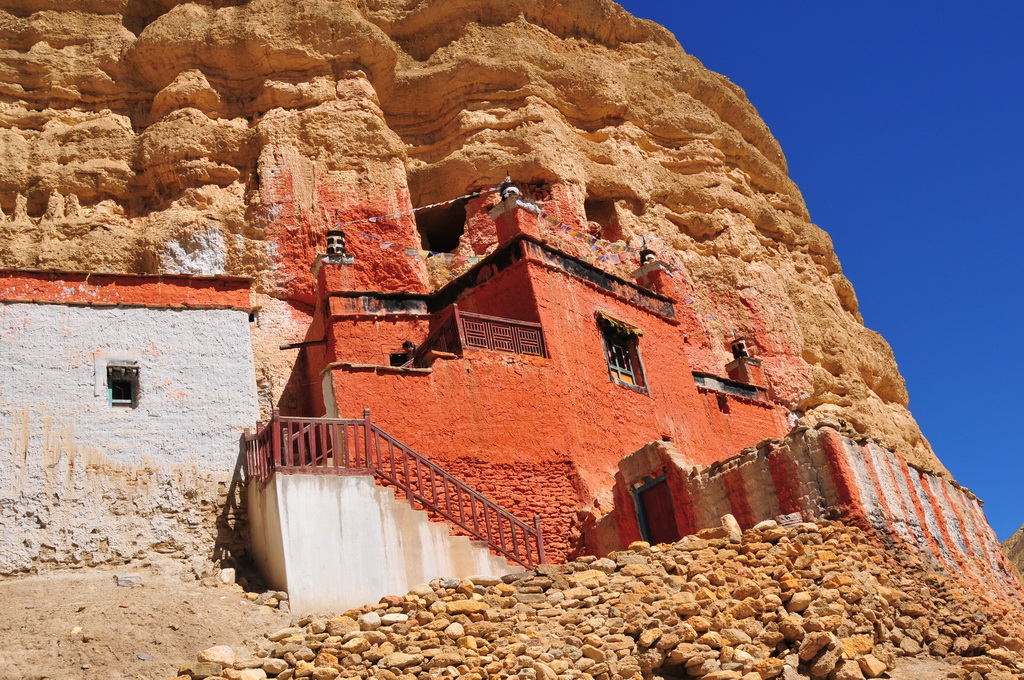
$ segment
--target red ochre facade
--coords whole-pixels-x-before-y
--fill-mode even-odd
[[[693,534],[702,529],[721,526],[721,516],[732,513],[742,529],[788,514],[795,521],[834,517],[876,532],[902,545],[893,549],[917,553],[928,563],[973,582],[992,595],[1024,604],[1013,568],[984,517],[979,500],[972,493],[946,478],[910,466],[901,457],[873,440],[862,438],[857,441],[830,421],[821,421],[813,428],[797,427],[780,440],[772,440],[705,468],[693,468],[671,443],[650,443],[620,460],[615,477],[615,510],[584,526],[584,542],[599,554],[640,539],[633,498],[642,494],[645,482],[663,477],[671,495],[673,518],[681,534]]]
[[[762,440],[780,437],[788,430],[788,409],[763,397],[747,398],[696,385],[684,333],[690,308],[673,300],[678,294],[663,270],[644,280],[662,293],[625,281],[547,246],[538,239],[537,216],[514,206],[498,218],[496,233],[506,239],[474,268],[431,296],[409,291],[365,291],[365,275],[356,276],[352,266],[321,259],[315,267],[319,303],[306,341],[317,343],[302,349],[300,383],[310,386],[300,415],[358,417],[368,408],[377,425],[525,519],[540,515],[549,559],[560,560],[582,549],[580,528],[591,509],[598,514],[611,510],[613,476],[619,459],[650,441],[671,441],[692,465],[702,466],[723,460]],[[541,324],[546,357],[467,348],[460,357],[436,358],[428,368],[391,368],[387,359],[407,341],[422,343],[456,304],[461,311]],[[646,386],[635,390],[610,378],[598,312],[643,332],[637,342]]]
[[[5,302],[94,306],[121,306],[192,309],[223,309],[250,310],[250,278],[228,276],[150,275],[112,274],[47,270],[0,269],[0,298]]]
[[[343,191],[339,184],[309,176],[289,163],[283,162],[264,169],[261,178],[261,197],[264,208],[259,220],[274,254],[274,270],[280,291],[290,300],[306,304],[315,303],[315,283],[309,273],[309,264],[324,248],[326,231],[339,226],[346,234],[347,249],[356,257],[348,274],[355,284],[364,289],[427,291],[426,270],[422,261],[396,255],[408,248],[419,248],[420,240],[416,232],[414,217],[409,212],[410,198],[404,184],[397,181],[388,182],[389,190],[376,192],[367,189],[348,187]],[[387,213],[393,216],[372,223],[352,221]],[[387,179],[397,180],[397,174]]]

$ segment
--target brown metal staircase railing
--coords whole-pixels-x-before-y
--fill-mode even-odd
[[[496,554],[529,568],[546,561],[539,517],[535,515],[532,527],[372,423],[369,409],[365,410],[363,419],[306,418],[281,416],[275,408],[270,423],[258,426],[254,434],[246,431],[245,438],[247,467],[249,478],[265,485],[275,473],[338,474],[370,472],[383,483],[400,491],[414,509],[423,509],[460,529],[471,537],[485,542]]]

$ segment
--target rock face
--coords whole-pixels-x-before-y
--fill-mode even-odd
[[[1011,562],[1024,574],[1024,525],[1022,525],[1012,536],[1002,543],[1002,549]]]
[[[783,152],[740,89],[686,54],[666,30],[631,16],[608,0],[468,0],[303,2],[299,0],[157,0],[12,0],[0,14],[0,266],[127,272],[229,273],[253,276],[263,318],[255,340],[265,406],[277,401],[289,367],[275,345],[300,338],[308,320],[308,267],[329,224],[440,201],[494,185],[506,173],[535,187],[562,222],[609,241],[649,245],[683,268],[682,279],[709,316],[695,369],[720,373],[729,356],[721,318],[762,352],[769,391],[812,421],[828,416],[883,439],[918,466],[943,470],[907,409],[906,388],[886,341],[862,325],[855,296],[824,231],[811,224],[799,191],[788,177]],[[487,235],[442,213],[439,226],[405,216],[391,224],[427,249],[478,253],[490,246]],[[400,253],[382,276],[409,289],[428,284],[427,266]],[[369,248],[358,236],[377,227],[367,224],[349,234],[356,248]],[[626,277],[636,262],[608,267]]]

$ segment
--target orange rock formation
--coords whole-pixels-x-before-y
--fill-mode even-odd
[[[276,344],[301,338],[308,323],[307,266],[325,228],[341,214],[350,219],[443,200],[494,184],[508,172],[517,180],[558,187],[559,218],[611,241],[646,242],[681,264],[698,304],[731,323],[767,355],[765,372],[771,394],[813,420],[829,416],[889,442],[914,464],[943,471],[907,408],[907,392],[887,342],[862,324],[855,295],[824,231],[813,225],[778,144],[739,88],[686,54],[666,29],[633,17],[609,0],[465,0],[304,2],[300,0],[70,0],[8,0],[0,19],[0,266],[128,272],[252,275],[262,313],[256,341],[262,392],[268,404],[279,396],[291,366]],[[718,372],[729,359],[723,333],[709,320],[706,343],[717,365],[693,368]],[[422,286],[426,273],[411,267],[387,275]],[[627,275],[634,262],[611,268]]]
[[[1013,562],[1017,569],[1024,573],[1024,525],[1022,525],[1012,536],[1002,543],[1002,548],[1007,557]]]

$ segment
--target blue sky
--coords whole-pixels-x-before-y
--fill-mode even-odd
[[[744,89],[786,153],[791,176],[801,188],[813,221],[831,235],[845,272],[854,284],[866,324],[889,340],[910,393],[910,408],[937,454],[958,481],[982,498],[990,523],[1003,541],[1024,521],[1024,419],[1019,392],[1024,390],[1024,320],[1022,316],[1024,227],[1024,2],[883,2],[659,2],[632,0],[620,3],[633,14],[663,24],[676,35],[685,50]]]

